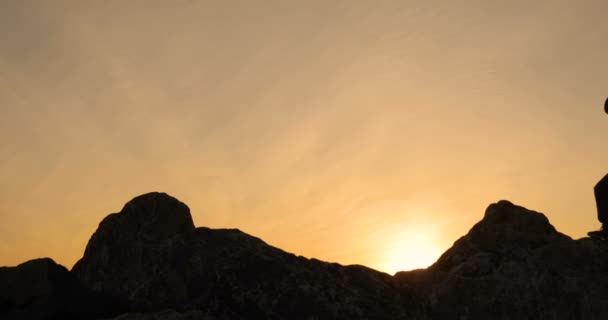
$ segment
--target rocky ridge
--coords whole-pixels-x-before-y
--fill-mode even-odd
[[[586,238],[575,240],[556,231],[543,214],[528,210],[505,200],[489,206],[483,219],[439,258],[437,262],[427,269],[397,273],[394,278],[399,283],[423,295],[426,302],[427,316],[432,319],[449,319],[456,315],[462,319],[606,319],[608,315],[608,244],[605,240]]]
[[[70,271],[48,259],[33,260],[18,266],[0,268],[0,318],[5,319],[202,319],[574,319],[608,319],[608,242],[589,238],[575,240],[557,231],[543,214],[503,201],[490,205],[481,221],[462,237],[429,268],[397,273],[393,276],[361,266],[345,266],[297,256],[268,245],[261,240],[234,229],[195,228],[188,207],[165,193],[148,193],[132,199],[120,212],[107,215],[90,239],[83,256]]]

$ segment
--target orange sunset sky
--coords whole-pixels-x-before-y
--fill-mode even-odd
[[[362,264],[387,272],[427,266],[482,217],[486,206],[503,198],[546,214],[557,229],[577,239],[598,228],[592,187],[608,170],[608,117],[601,107],[608,92],[608,1],[358,1],[354,0],[258,1],[122,1],[5,0],[0,5],[0,265],[14,265],[32,258],[49,256],[69,268],[81,257],[87,242],[101,220],[135,196],[150,191],[166,191],[190,206],[196,226],[240,229],[288,252],[346,264]]]

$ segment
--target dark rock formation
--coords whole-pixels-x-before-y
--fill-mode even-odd
[[[173,253],[173,248],[177,242],[183,241],[183,237],[195,229],[189,209],[185,204],[164,193],[149,193],[137,197],[128,202],[119,213],[113,213],[104,218],[88,243],[83,258],[76,263],[71,271],[91,289],[118,298],[142,310],[160,307],[158,299],[153,299],[150,294],[165,295],[167,300],[161,305],[171,305],[183,299],[185,293],[180,277],[167,261]]]
[[[405,319],[418,311],[407,307],[412,298],[397,290],[392,277],[362,266],[343,266],[308,259],[284,252],[238,230],[213,230],[206,228],[194,229],[188,208],[184,204],[165,194],[152,193],[135,198],[119,213],[110,215],[104,219],[90,241],[83,257],[73,268],[73,273],[89,287],[103,294],[108,294],[128,304],[133,312],[153,312],[169,308],[180,310],[205,310],[206,314],[222,319],[306,319],[310,318],[329,319],[360,318]]]
[[[361,266],[344,266],[296,256],[271,246],[238,230],[195,228],[187,206],[166,194],[152,193],[132,199],[119,213],[111,214],[103,220],[87,246],[84,256],[70,272],[48,260],[37,260],[12,268],[0,268],[0,319],[99,318],[105,309],[107,316],[116,320],[195,319],[491,319],[608,319],[608,240],[586,238],[574,240],[556,231],[544,215],[503,201],[489,206],[483,219],[461,238],[429,268],[399,273],[393,276]],[[118,310],[126,312],[118,316]]]
[[[215,317],[205,316],[202,312],[198,310],[194,310],[188,311],[181,313],[174,310],[166,310],[162,311],[149,313],[128,313],[112,319],[113,320],[215,320]]]
[[[81,285],[77,280],[65,267],[58,265],[52,260],[47,258],[28,261],[15,267],[0,267],[0,319],[97,319],[118,314],[125,311],[119,304],[100,295],[92,292]]]
[[[608,319],[608,242],[587,238],[576,241],[556,231],[544,215],[512,204],[507,201],[500,201],[487,209],[484,219],[475,225],[468,234],[462,237],[428,269],[397,273],[394,278],[403,286],[424,295],[429,318],[434,319]]]

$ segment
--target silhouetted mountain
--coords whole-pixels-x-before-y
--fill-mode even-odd
[[[576,241],[556,231],[544,215],[504,201],[491,205],[482,220],[460,239],[429,268],[399,273],[393,276],[361,266],[347,266],[296,256],[268,245],[261,240],[234,229],[194,228],[188,206],[163,193],[149,193],[133,199],[118,213],[111,214],[103,220],[89,242],[83,257],[70,272],[48,259],[42,267],[26,268],[28,264],[41,264],[34,260],[16,267],[0,268],[0,317],[24,315],[31,319],[52,319],[66,310],[72,318],[97,319],[111,315],[120,320],[187,319],[589,319],[608,319],[608,242],[587,238]],[[48,277],[49,269],[57,269],[61,277]],[[98,310],[102,304],[105,315]]]

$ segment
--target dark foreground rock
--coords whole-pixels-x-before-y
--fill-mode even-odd
[[[425,296],[428,317],[432,319],[608,319],[608,241],[587,238],[574,240],[556,231],[544,215],[512,204],[506,200],[488,207],[483,219],[441,256],[438,261],[427,269],[396,273],[395,278],[400,284]]]
[[[103,220],[89,242],[83,257],[70,272],[48,260],[36,260],[17,267],[0,269],[0,318],[49,319],[95,319],[102,316],[115,320],[196,319],[562,319],[608,319],[608,241],[588,238],[574,240],[556,231],[544,215],[503,201],[490,205],[482,220],[460,239],[429,268],[399,273],[393,276],[361,266],[344,266],[296,256],[268,245],[261,240],[234,229],[215,230],[206,228],[195,228],[187,206],[164,193],[149,193],[133,199],[118,213],[111,214]]]
[[[148,313],[127,313],[115,318],[106,320],[215,320],[215,318],[206,315],[202,312],[198,310],[192,310],[184,312],[177,312],[174,310],[166,310],[162,311]]]
[[[95,293],[81,285],[75,277],[65,267],[58,265],[52,260],[47,258],[28,261],[15,267],[0,267],[0,319],[96,319],[116,315],[125,311],[120,304],[100,294]]]
[[[179,310],[205,310],[206,314],[222,319],[333,319],[356,318],[408,319],[416,313],[417,309],[406,307],[414,298],[398,290],[391,276],[362,266],[342,266],[296,256],[268,245],[259,239],[237,230],[214,230],[206,228],[193,228],[187,207],[166,194],[150,193],[130,201],[121,212],[109,215],[101,224],[91,239],[83,257],[73,268],[73,273],[86,284],[98,292],[111,295],[129,305],[131,310],[137,312],[154,312],[169,308]],[[156,233],[163,229],[161,237]]]
[[[104,218],[88,243],[83,257],[74,266],[72,272],[91,289],[117,298],[131,305],[134,310],[157,310],[164,306],[172,306],[183,300],[185,292],[180,279],[181,275],[167,261],[173,255],[175,246],[195,229],[189,209],[185,204],[166,194],[157,192],[141,195],[128,202],[119,213],[113,213]],[[165,295],[162,300],[159,295]]]

